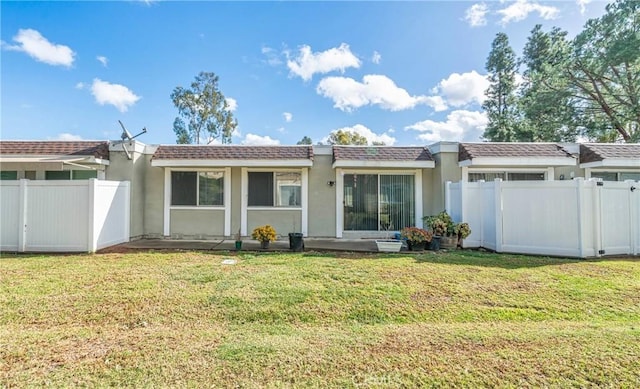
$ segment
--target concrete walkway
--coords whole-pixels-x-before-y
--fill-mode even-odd
[[[116,246],[125,249],[129,249],[140,250],[144,249],[167,250],[208,250],[235,251],[235,240],[182,240],[160,239],[140,239]],[[358,239],[304,238],[305,251],[342,251],[365,252],[378,252],[377,247],[374,239]],[[250,240],[244,239],[242,246],[242,251],[266,251],[260,248],[260,242],[255,240]],[[288,240],[279,240],[270,243],[269,251],[289,251],[289,244]]]

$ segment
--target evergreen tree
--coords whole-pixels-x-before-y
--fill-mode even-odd
[[[518,115],[515,78],[517,65],[515,53],[509,44],[508,36],[504,33],[498,33],[492,44],[492,48],[489,54],[486,65],[490,85],[485,93],[487,97],[483,105],[489,121],[483,136],[487,140],[501,142],[517,141],[519,137],[523,137],[518,128]]]

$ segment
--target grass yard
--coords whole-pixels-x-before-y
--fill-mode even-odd
[[[632,259],[583,261],[500,255],[469,251],[444,254],[351,256],[347,254],[281,254],[177,252],[120,253],[71,256],[12,256],[4,254],[0,262],[0,387],[51,386],[330,387],[499,386],[503,387],[578,386],[640,387],[640,261]],[[226,256],[238,259],[237,265],[221,265]]]

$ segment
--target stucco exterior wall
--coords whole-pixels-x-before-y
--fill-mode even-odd
[[[130,236],[133,238],[144,236],[144,219],[146,198],[145,181],[145,176],[149,167],[145,155],[137,151],[130,151],[131,159],[122,151],[117,151],[111,150],[109,155],[110,163],[106,172],[106,179],[117,181],[130,181]]]
[[[279,236],[288,236],[288,233],[293,232],[300,232],[301,220],[301,211],[296,209],[288,210],[284,209],[264,210],[254,210],[248,209],[247,216],[247,232],[249,236],[256,227],[268,224],[275,228],[276,231]]]
[[[242,167],[232,167],[231,170],[231,232],[232,236],[236,234],[241,228],[241,212],[242,204],[241,191],[242,185],[241,181],[242,175]],[[250,235],[251,229],[246,232]]]
[[[433,215],[445,209],[445,186],[447,181],[457,182],[461,180],[462,176],[461,169],[458,165],[458,156],[457,152],[442,152],[434,155],[436,166],[433,172],[432,176],[430,193],[432,194],[432,198],[424,209],[425,215]]]
[[[151,159],[152,155],[148,154],[144,156],[147,166],[147,171],[145,177],[145,196],[146,200],[144,206],[144,233],[147,238],[161,238],[163,235],[164,211],[164,168],[151,166]]]
[[[312,237],[335,237],[336,235],[336,171],[332,167],[332,155],[316,155],[314,157],[314,164],[309,170],[309,179],[308,198],[309,202],[308,215],[308,235]],[[335,184],[329,185],[330,181]]]
[[[170,212],[170,229],[172,238],[185,239],[205,239],[224,236],[224,210],[198,209],[172,209]]]

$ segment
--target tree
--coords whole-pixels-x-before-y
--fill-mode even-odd
[[[490,85],[485,93],[487,97],[483,105],[489,121],[483,136],[486,140],[495,141],[515,141],[527,136],[519,133],[515,78],[516,72],[516,56],[509,44],[508,37],[505,33],[498,33],[492,44],[492,48],[489,54],[486,65]]]
[[[610,140],[612,133],[616,133],[616,137],[627,142],[640,141],[640,2],[633,0],[619,0],[606,6],[607,11],[601,18],[588,20],[584,29],[572,42],[573,49],[570,58],[565,64],[565,76],[572,87],[582,116],[601,126],[606,123],[594,133],[594,129],[587,128],[587,135],[591,131],[591,135]]]
[[[210,143],[219,137],[222,143],[230,143],[232,134],[237,126],[237,122],[229,108],[227,101],[218,87],[218,76],[210,72],[200,72],[188,89],[179,86],[174,89],[170,97],[178,110],[179,115],[174,121],[173,128],[177,138],[176,142],[180,144],[194,143],[199,144],[203,142]]]
[[[572,91],[563,74],[563,67],[570,54],[570,46],[566,39],[566,33],[557,28],[552,29],[549,33],[542,31],[541,25],[536,25],[532,31],[524,48],[522,57],[519,62],[525,67],[518,105],[522,120],[520,124],[520,141],[545,141],[549,142],[570,141],[575,141],[578,131],[578,127],[576,123],[576,111],[573,104]]]
[[[312,140],[308,136],[304,136],[301,140],[297,142],[297,145],[310,145],[312,144]]]
[[[367,145],[368,143],[367,138],[355,132],[350,131],[346,130],[338,130],[329,134],[328,143],[331,145]]]

